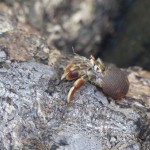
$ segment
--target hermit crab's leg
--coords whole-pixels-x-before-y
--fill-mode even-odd
[[[79,89],[86,81],[83,77],[81,78],[79,78],[79,79],[75,81],[73,86],[70,90],[68,94],[67,101],[69,104],[70,102],[73,98],[75,91]]]
[[[77,67],[73,64],[69,64],[65,69],[65,70],[61,78],[62,81],[65,77],[67,80],[71,80],[75,79],[79,77],[78,72],[76,69]]]
[[[67,79],[65,80],[73,80],[78,78],[84,75],[85,71],[85,67],[86,68],[88,67],[84,64],[71,64],[67,65],[67,67],[65,69],[64,73],[61,78],[61,80],[65,78]]]

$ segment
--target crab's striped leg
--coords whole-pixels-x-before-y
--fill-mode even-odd
[[[68,94],[67,101],[69,104],[70,102],[73,98],[75,91],[79,89],[85,82],[86,80],[82,77],[83,78],[79,78],[79,79],[75,81],[73,86],[70,90]]]
[[[86,67],[82,64],[83,65],[79,64],[69,64],[65,69],[65,70],[61,78],[61,80],[65,78],[67,79],[65,80],[73,80],[78,78],[82,76],[84,73],[85,72],[83,68],[84,68]]]
[[[72,64],[69,64],[65,69],[65,70],[61,78],[61,80],[65,78],[67,79],[65,80],[73,80],[78,78],[79,76],[78,69],[77,71],[77,66]]]

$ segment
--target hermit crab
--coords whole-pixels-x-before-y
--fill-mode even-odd
[[[105,94],[114,99],[120,99],[124,97],[127,93],[129,88],[129,82],[127,77],[123,71],[122,71],[118,68],[111,65],[105,65],[100,58],[96,59],[91,55],[89,59],[86,58],[82,56],[75,54],[75,56],[74,57],[66,67],[63,74],[61,78],[61,80],[65,78],[67,79],[65,80],[72,80],[77,79],[74,83],[73,87],[70,90],[68,94],[67,100],[68,104],[73,98],[75,91],[79,89],[84,83],[88,81],[98,87],[100,87]]]

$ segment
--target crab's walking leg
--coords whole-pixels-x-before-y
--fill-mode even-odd
[[[79,79],[75,81],[73,86],[70,90],[68,94],[67,100],[68,104],[73,98],[75,91],[79,89],[85,82],[85,80],[82,76],[82,78],[79,78]]]

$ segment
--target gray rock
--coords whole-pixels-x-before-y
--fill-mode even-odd
[[[2,13],[0,15],[0,34],[1,34],[8,31],[14,30],[16,23],[14,20],[15,19],[11,20],[11,18],[8,14]]]
[[[55,149],[59,148],[61,150],[95,150],[99,149],[99,150],[115,148],[122,150],[127,149],[132,150],[136,149],[137,150],[141,147],[138,141],[139,137],[139,133],[141,133],[145,125],[144,120],[146,123],[146,113],[142,110],[137,110],[135,106],[133,109],[131,104],[127,109],[122,107],[129,102],[124,99],[124,104],[116,104],[112,101],[110,104],[105,96],[93,86],[88,83],[77,92],[74,99],[71,104],[67,104],[66,99],[68,91],[72,83],[64,82],[60,82],[58,73],[51,67],[33,62],[29,62],[19,63],[15,62],[10,65],[10,68],[0,68],[0,116],[1,120],[0,127],[0,138],[1,140],[0,149],[10,149],[18,150],[22,149],[29,150],[27,149],[40,150]]]
[[[6,59],[6,53],[5,52],[0,50],[0,63],[5,61]]]

